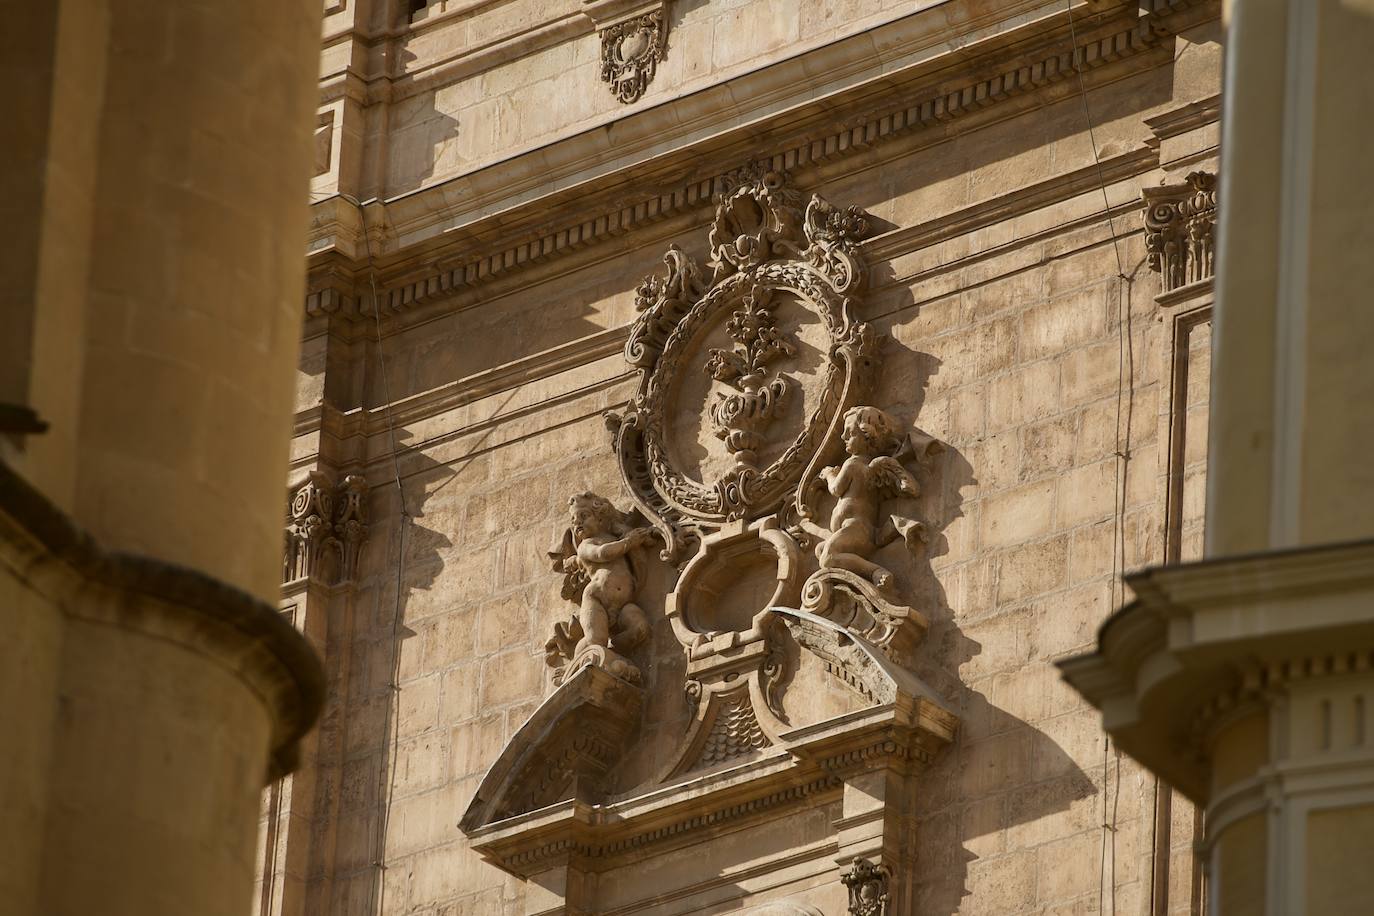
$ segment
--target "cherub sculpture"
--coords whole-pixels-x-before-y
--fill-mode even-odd
[[[608,500],[589,491],[569,498],[570,524],[557,548],[549,553],[555,571],[564,573],[563,597],[580,605],[572,621],[556,625],[554,637],[546,644],[546,659],[551,666],[560,667],[567,662],[575,662],[599,648],[601,658],[613,672],[634,679],[638,672],[610,649],[624,653],[643,641],[650,631],[646,616],[634,600],[640,578],[636,550],[658,536],[652,528],[637,525],[635,516],[618,511]]]
[[[891,572],[868,558],[876,550],[900,538],[913,548],[925,539],[925,528],[919,521],[895,515],[879,522],[879,509],[884,498],[920,495],[917,482],[896,457],[904,442],[896,423],[885,411],[869,406],[856,406],[844,414],[842,437],[848,456],[840,465],[824,468],[819,479],[836,499],[829,528],[815,549],[822,568],[843,568],[865,578],[881,589],[893,581]]]

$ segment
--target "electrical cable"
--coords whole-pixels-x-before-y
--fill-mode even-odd
[[[1132,277],[1127,274],[1121,252],[1099,153],[1081,62],[1073,10],[1073,0],[1065,0],[1072,50],[1072,60],[1087,130],[1118,270],[1117,304],[1118,370],[1115,417],[1115,448],[1112,571],[1109,594],[1113,608],[1124,600],[1125,530],[1128,467],[1130,458],[1130,426],[1133,420],[1134,356],[1131,335],[1131,299]],[[1116,825],[1120,793],[1120,750],[1116,751],[1116,781],[1110,819],[1107,812],[1107,795],[1110,790],[1109,761],[1112,744],[1109,736],[1104,735],[1101,803],[1102,829],[1099,868],[1099,913],[1106,913],[1107,884],[1110,883],[1110,912],[1115,916],[1116,890]],[[1123,406],[1126,426],[1122,427]],[[1107,865],[1110,850],[1110,871]]]

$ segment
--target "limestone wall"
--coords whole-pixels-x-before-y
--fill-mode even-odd
[[[915,858],[903,864],[918,913],[1087,912],[1110,898],[1120,913],[1191,912],[1193,809],[1104,742],[1097,713],[1061,682],[1052,661],[1091,646],[1097,626],[1122,598],[1119,571],[1196,555],[1200,549],[1209,327],[1207,283],[1169,298],[1149,262],[1141,190],[1214,168],[1220,31],[1209,3],[1174,15],[1158,42],[1116,51],[1075,76],[1029,84],[903,134],[893,113],[993,72],[1012,72],[1073,46],[1063,19],[1048,19],[981,58],[944,38],[919,89],[874,88],[804,112],[834,132],[858,125],[857,142],[813,147],[788,137],[787,115],[762,120],[745,145],[702,142],[672,166],[609,166],[578,195],[554,184],[472,211],[458,176],[505,156],[537,172],[544,154],[515,155],[626,114],[596,78],[596,34],[569,36],[521,59],[446,82],[436,74],[482,45],[537,21],[519,4],[455,4],[422,15],[401,44],[415,55],[382,131],[368,114],[359,197],[436,187],[420,197],[357,209],[318,203],[312,293],[300,374],[295,466],[363,475],[369,486],[370,535],[348,594],[330,597],[327,650],[333,693],[322,733],[311,824],[298,846],[299,906],[322,913],[542,913],[542,890],[480,860],[456,825],[489,765],[553,687],[542,645],[569,610],[545,554],[566,523],[567,497],[587,489],[626,501],[601,414],[624,405],[635,385],[621,352],[640,279],[657,270],[670,243],[704,257],[711,197],[677,203],[674,189],[774,155],[800,189],[867,210],[877,231],[862,247],[873,272],[856,312],[885,335],[874,402],[948,444],[921,504],[933,534],[923,559],[890,561],[932,626],[915,668],[962,720],[957,738],[914,783]],[[640,107],[653,111],[715,84],[719,116],[736,77],[901,18],[973,30],[994,20],[987,4],[776,4],[672,3],[668,53]],[[797,865],[774,879],[748,871],[745,834],[704,839],[715,888],[648,907],[654,863],[614,873],[616,912],[717,913],[784,895],[841,914],[846,900],[823,842],[798,827]],[[680,651],[662,614],[669,570],[642,590],[655,635],[640,657],[649,698],[636,756],[616,780],[626,793],[680,742],[687,716]],[[1078,22],[1083,43],[1134,27],[1135,4]],[[634,209],[657,193],[675,206],[602,232],[599,214]],[[588,219],[587,242],[530,249],[528,239]],[[526,242],[525,255],[465,280],[461,266]],[[544,4],[543,29],[580,13]],[[997,20],[1010,29],[1035,4],[1013,4]],[[375,257],[380,345],[365,250]]]

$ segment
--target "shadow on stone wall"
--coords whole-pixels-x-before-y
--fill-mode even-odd
[[[313,911],[353,916],[408,910],[414,849],[406,837],[415,835],[415,824],[401,825],[399,800],[444,783],[451,750],[444,744],[453,705],[473,702],[438,690],[426,713],[419,678],[441,678],[435,673],[473,633],[475,623],[465,582],[481,589],[494,571],[471,568],[460,537],[465,499],[477,474],[486,474],[480,459],[494,426],[450,462],[438,462],[405,444],[412,434],[400,427],[396,432],[403,501],[391,479],[375,484],[370,509],[373,528],[362,559],[361,586],[347,645],[338,645],[333,664],[344,667],[336,682],[344,700],[341,704],[336,815],[326,818],[311,903]],[[442,685],[476,695],[475,682]],[[455,828],[433,842],[460,840]],[[448,824],[457,817],[445,809],[435,815]],[[514,396],[512,392],[496,409],[497,414]],[[424,716],[432,718],[431,728],[424,728]]]
[[[1096,784],[1050,736],[1032,724],[1002,710],[962,681],[959,670],[983,651],[983,645],[963,634],[958,621],[993,614],[993,607],[951,607],[942,578],[967,572],[954,563],[936,570],[939,559],[952,553],[946,530],[964,515],[964,491],[978,486],[975,470],[958,448],[946,443],[946,450],[918,478],[923,490],[918,507],[930,530],[930,540],[923,553],[913,558],[897,545],[887,548],[887,560],[931,624],[925,641],[916,654],[916,672],[942,696],[961,719],[958,737],[918,780],[916,863],[917,912],[934,916],[959,912],[961,900],[971,892],[967,885],[969,863],[980,857],[968,847],[998,832],[1067,811],[1074,802],[1096,793]],[[888,339],[883,356],[884,373],[904,380],[902,385],[885,384],[880,390],[908,392],[909,399],[892,404],[889,411],[920,426],[928,380],[940,370],[941,360]],[[1032,658],[1027,667],[1052,665],[1050,658]]]
[[[385,174],[379,177],[383,185],[376,195],[383,198],[395,197],[423,187],[435,173],[440,159],[449,147],[461,143],[465,132],[474,128],[461,119],[437,109],[435,92],[430,90],[392,104],[387,111],[388,120],[384,142],[389,152]],[[413,52],[401,50],[391,70],[395,75],[404,72],[404,67],[419,60]],[[459,165],[454,155],[452,166],[446,170],[451,171]]]

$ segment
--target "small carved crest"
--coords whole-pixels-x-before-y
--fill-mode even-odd
[[[612,92],[622,103],[629,104],[641,99],[654,77],[657,65],[663,58],[666,48],[666,27],[662,8],[657,8],[638,16],[612,25],[601,32],[601,79],[609,85]]]

